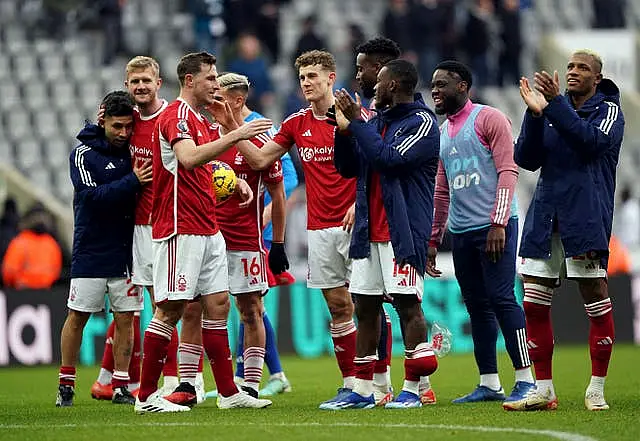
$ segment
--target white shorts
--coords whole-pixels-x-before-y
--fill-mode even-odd
[[[67,305],[69,309],[76,311],[93,313],[102,311],[105,307],[105,295],[109,297],[110,309],[115,312],[130,312],[141,311],[144,305],[142,291],[132,283],[131,279],[123,278],[73,278],[70,282],[70,290]]]
[[[348,258],[351,234],[347,232],[341,227],[333,227],[319,230],[308,230],[308,271],[307,284],[308,288],[329,289],[344,286],[348,284],[351,272],[351,259]]]
[[[226,245],[222,234],[219,232],[212,236],[194,235],[176,235],[166,240],[153,242],[154,258],[153,269],[154,302],[158,303],[169,300],[193,300],[199,296],[228,291],[229,285]]]
[[[396,265],[393,249],[390,241],[380,243],[370,243],[370,257],[363,259],[354,259],[349,290],[352,294],[375,295],[387,295],[403,294],[416,295],[421,301],[424,288],[424,279],[413,267],[408,264],[401,268]]]
[[[133,253],[132,280],[135,285],[142,286],[153,286],[153,252],[152,229],[151,225],[135,225],[133,239]]]
[[[267,270],[265,258],[264,254],[260,252],[246,251],[227,251],[229,271],[229,292],[233,295],[256,292],[265,293],[268,289]]]
[[[565,258],[564,248],[558,233],[553,233],[551,241],[551,259],[521,258],[518,270],[521,275],[525,275],[537,277],[554,279],[565,278],[604,278],[607,274],[606,269],[602,268],[599,258],[591,258],[584,254],[577,256]]]

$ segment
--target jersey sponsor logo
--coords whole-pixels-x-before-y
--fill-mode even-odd
[[[132,156],[138,157],[151,158],[152,156],[152,149],[147,147],[142,147],[130,144],[130,152]]]
[[[305,162],[322,162],[333,161],[334,151],[334,146],[312,146],[310,147],[300,147],[299,151],[301,159]]]
[[[179,131],[183,133],[187,133],[189,132],[189,128],[187,120],[183,119],[180,119],[177,124],[177,127]]]
[[[456,190],[467,188],[473,185],[479,185],[481,180],[480,173],[476,171],[479,167],[479,161],[477,155],[470,156],[472,157],[462,159],[458,158],[452,159],[447,167],[447,169],[453,177],[450,182],[450,187]]]
[[[75,285],[71,287],[70,295],[69,296],[69,300],[74,302],[77,296],[77,288]]]
[[[187,290],[187,280],[184,274],[180,274],[178,277],[176,285],[177,287],[177,291],[183,292]]]

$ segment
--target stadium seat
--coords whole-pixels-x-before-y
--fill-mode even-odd
[[[45,167],[40,164],[31,168],[27,170],[27,174],[32,182],[36,187],[49,193],[52,193],[52,184],[51,173],[49,169]]]
[[[27,137],[30,137],[32,132],[32,126],[30,116],[25,110],[20,107],[14,107],[5,117],[5,126],[10,134],[12,139],[17,141]]]
[[[21,170],[26,172],[36,166],[44,168],[42,161],[42,151],[39,142],[33,138],[27,138],[25,134],[24,139],[17,141],[17,164]]]
[[[50,82],[56,81],[64,77],[65,75],[64,57],[58,52],[51,53],[42,55],[41,62],[41,67],[43,75],[46,80]]]
[[[94,69],[89,54],[82,52],[75,52],[67,55],[67,66],[71,77],[77,80],[86,81],[92,77]]]
[[[24,103],[27,108],[31,110],[36,110],[49,107],[49,98],[46,83],[39,81],[32,81],[22,86],[24,99]]]
[[[57,136],[60,132],[60,126],[57,113],[46,107],[44,107],[33,113],[33,118],[35,131],[42,140],[47,140]]]
[[[39,76],[39,71],[35,55],[29,54],[21,54],[13,56],[13,72],[14,78],[18,79],[22,83],[30,82],[34,79]]]
[[[53,106],[63,111],[67,110],[75,105],[75,89],[73,84],[67,81],[67,79],[63,79],[63,80],[56,82],[51,85],[51,94],[52,102]]]
[[[4,80],[0,80],[0,112],[8,111],[12,109],[21,102],[20,91],[16,84],[10,79],[6,79]]]
[[[60,168],[67,169],[68,160],[71,148],[68,142],[61,138],[50,138],[46,144],[46,150],[47,154],[45,155],[48,163],[54,171]]]

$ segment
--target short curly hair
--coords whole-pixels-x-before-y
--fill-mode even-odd
[[[103,99],[101,103],[101,107],[104,107],[104,117],[123,116],[132,116],[134,112],[134,108],[135,104],[128,91],[113,91],[107,94]]]
[[[331,72],[336,72],[336,61],[334,56],[327,51],[319,50],[312,50],[302,53],[295,61],[295,68],[299,71],[303,67],[312,66],[318,64],[322,66],[324,70]]]
[[[399,58],[402,52],[400,46],[394,41],[385,37],[376,37],[361,44],[356,47],[356,53],[362,53],[376,58],[381,64],[385,64],[390,61]]]
[[[467,83],[467,90],[471,89],[473,83],[473,79],[471,71],[468,66],[463,63],[456,60],[446,60],[441,62],[436,66],[435,70],[443,70],[448,72],[457,74],[461,79],[463,81]]]

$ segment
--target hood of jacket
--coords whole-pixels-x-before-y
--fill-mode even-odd
[[[92,148],[100,151],[106,154],[113,153],[115,149],[108,141],[106,137],[104,128],[92,123],[87,123],[84,128],[80,131],[76,137],[81,143]]]
[[[580,114],[588,114],[596,111],[598,106],[601,105],[603,101],[611,101],[619,105],[620,105],[620,91],[616,84],[611,79],[603,78],[596,88],[596,93],[583,104],[577,111]],[[567,91],[565,94],[572,104],[571,98]]]

